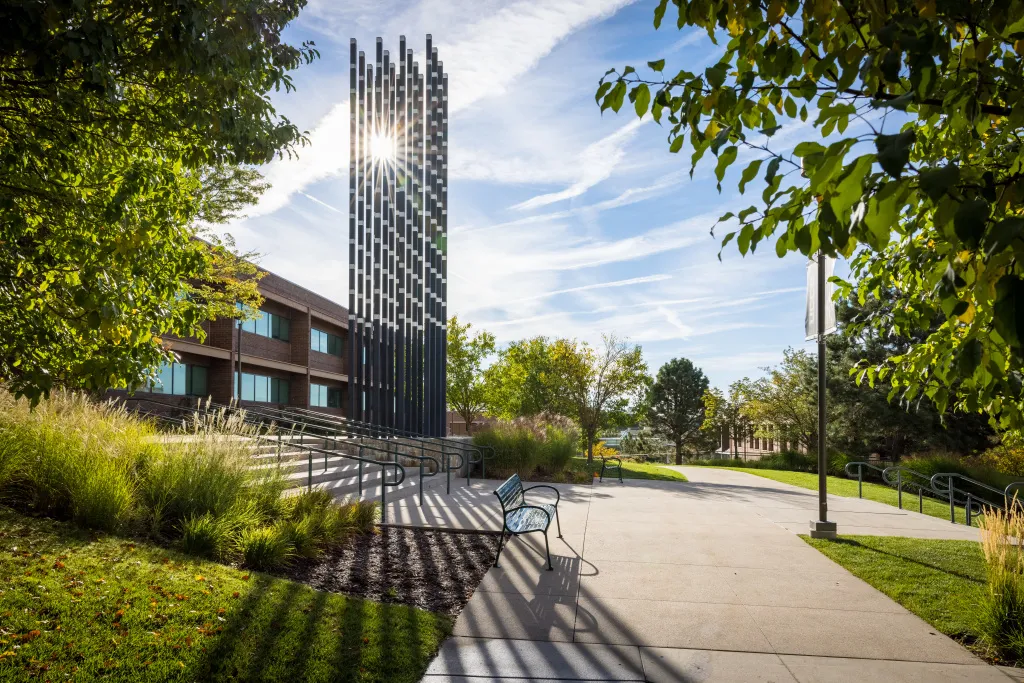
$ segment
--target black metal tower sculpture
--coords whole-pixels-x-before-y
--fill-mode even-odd
[[[349,415],[354,419],[433,436],[446,435],[447,206],[447,78],[429,34],[426,43],[427,62],[424,74],[401,36],[398,59],[392,61],[380,37],[376,41],[375,62],[369,64],[353,38],[350,48],[349,355]]]

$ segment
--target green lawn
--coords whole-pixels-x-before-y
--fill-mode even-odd
[[[29,518],[0,506],[0,681],[108,679],[122,681],[417,681],[451,628],[451,618],[401,605],[388,605],[316,591],[297,583],[194,558],[154,546],[109,536],[88,535],[56,521]]]
[[[986,567],[980,544],[972,541],[917,539],[897,537],[851,536],[832,541],[801,536],[804,540],[834,561],[922,618],[943,633],[969,644],[973,644],[979,634],[977,615],[986,590]]]
[[[637,462],[622,460],[622,479],[637,479],[671,481],[687,481],[686,477],[681,472],[664,467],[657,464]],[[575,457],[572,463],[572,469],[577,472],[585,474],[589,471],[596,473],[600,472],[601,466],[600,460],[596,459],[590,467],[585,457]],[[614,470],[610,476],[606,471],[606,478],[614,475]]]
[[[728,467],[724,469],[744,472],[781,482],[816,491],[818,487],[818,475],[813,473],[749,468]],[[863,498],[894,506],[898,506],[898,493],[895,488],[880,484],[863,482]],[[858,497],[858,482],[847,478],[828,476],[828,493],[835,495],[849,497]],[[950,520],[949,504],[925,496],[923,500],[923,513],[935,517]],[[903,508],[918,511],[918,498],[916,491],[912,493],[905,490],[903,494]],[[965,513],[962,507],[956,509],[957,523],[965,523]],[[972,523],[977,526],[977,518],[972,518]]]

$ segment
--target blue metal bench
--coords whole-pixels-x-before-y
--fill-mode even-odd
[[[547,532],[552,516],[555,518],[558,530],[558,538],[562,537],[558,515],[557,505],[560,500],[560,493],[555,487],[546,485],[536,485],[524,489],[519,474],[514,474],[494,491],[500,502],[502,509],[503,525],[494,566],[499,567],[498,561],[504,544],[505,533],[509,531],[513,536],[534,532],[544,532],[548,570],[552,570]],[[556,500],[554,504],[539,503],[535,504],[526,504],[525,492],[539,488],[548,488],[555,492]]]

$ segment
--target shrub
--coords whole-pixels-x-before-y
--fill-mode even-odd
[[[7,391],[0,391],[0,440],[4,445],[0,455],[0,497],[9,502],[28,506],[43,513],[72,520],[84,527],[114,532],[131,522],[136,512],[136,493],[134,473],[137,463],[145,461],[157,448],[150,440],[153,429],[119,408],[108,405],[97,406],[81,395],[58,390],[32,410],[26,400],[15,400]]]
[[[516,472],[525,480],[536,474],[550,476],[566,470],[577,453],[578,433],[565,418],[553,418],[540,416],[533,418],[519,418],[514,422],[497,423],[477,433],[473,440],[474,445],[493,448],[493,458],[488,460],[487,471],[497,478],[504,478]]]
[[[214,415],[194,418],[186,428],[171,434],[158,434],[151,423],[112,404],[97,404],[78,394],[57,391],[33,408],[0,389],[0,501],[71,520],[83,528],[117,531],[147,532],[159,539],[173,542],[192,554],[227,560],[239,552],[250,567],[278,567],[293,552],[312,557],[319,548],[339,544],[355,533],[371,530],[377,516],[375,503],[336,504],[328,491],[311,491],[289,499],[281,498],[285,483],[277,467],[252,469],[253,429],[239,416]]]
[[[572,459],[577,453],[577,435],[551,425],[547,432],[547,436],[542,446],[542,458],[545,466],[551,473],[564,471],[570,466]]]
[[[140,473],[141,496],[149,513],[152,530],[157,533],[170,534],[184,519],[206,515],[244,517],[237,522],[239,527],[251,527],[280,516],[286,504],[280,499],[285,485],[277,467],[252,470],[252,443],[247,437],[253,436],[254,428],[235,418],[219,418],[215,416],[194,421],[182,438],[164,443],[160,453],[148,461]]]
[[[1024,661],[1024,549],[1020,539],[1024,538],[1024,513],[1019,506],[1014,505],[1008,512],[994,510],[984,516],[980,524],[983,548],[988,569],[988,594],[982,606],[981,623],[984,639],[1005,659],[1012,661]]]
[[[181,535],[180,544],[185,553],[212,558],[222,557],[225,553],[229,546],[231,528],[221,520],[208,513],[200,516],[190,516],[181,523]]]
[[[241,532],[238,539],[238,549],[246,566],[255,569],[269,570],[281,568],[291,559],[294,551],[286,535],[289,531],[279,526],[268,526],[248,529]]]

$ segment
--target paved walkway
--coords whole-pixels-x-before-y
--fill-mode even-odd
[[[814,493],[738,472],[688,467],[689,483],[633,481],[560,487],[563,540],[551,535],[554,572],[544,571],[543,537],[514,538],[502,556],[501,567],[488,571],[423,680],[430,682],[518,679],[692,681],[1009,681],[1010,675],[975,658],[968,651],[804,543],[795,533],[803,533],[815,507]],[[428,519],[466,528],[498,528],[492,481],[454,487],[450,498],[440,493],[421,509],[412,500],[396,501],[390,513],[411,523]],[[829,500],[843,533],[850,533],[843,520],[856,529],[889,530],[905,535],[964,537],[960,527],[867,501],[838,498]]]

